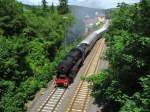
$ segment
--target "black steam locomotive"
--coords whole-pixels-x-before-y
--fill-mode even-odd
[[[77,46],[77,47],[71,50],[60,63],[58,66],[57,71],[57,75],[55,81],[55,85],[58,86],[63,85],[64,87],[68,87],[72,82],[74,77],[75,77],[77,72],[78,72],[81,65],[85,59],[88,53],[92,48],[97,40],[100,38],[101,34],[107,31],[108,27],[108,25],[109,21],[107,20],[103,27],[100,29],[96,31],[95,31],[92,33],[87,37],[78,45]]]

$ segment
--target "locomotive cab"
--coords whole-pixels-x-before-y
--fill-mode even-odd
[[[72,81],[68,76],[64,75],[61,75],[55,79],[55,85],[58,86],[63,86],[67,88],[72,82]]]

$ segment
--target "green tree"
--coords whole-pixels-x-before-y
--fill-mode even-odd
[[[150,90],[149,86],[150,68],[149,66],[150,62],[150,46],[149,23],[150,18],[149,13],[149,0],[141,0],[140,3],[133,5],[128,5],[124,3],[119,4],[117,9],[113,10],[110,17],[112,18],[111,25],[109,31],[106,35],[107,45],[108,45],[107,56],[108,61],[109,59],[110,66],[107,72],[108,72],[109,76],[102,82],[98,79],[93,81],[94,85],[93,88],[96,95],[96,99],[98,99],[101,104],[105,105],[103,110],[107,109],[106,111],[114,110],[116,112],[148,112],[150,109],[149,107],[150,103],[150,93],[149,95]],[[95,83],[97,81],[100,83]]]
[[[46,0],[42,0],[42,4],[43,10],[47,10],[48,9],[47,2]]]
[[[69,12],[68,0],[59,0],[58,12],[61,14],[65,14]]]
[[[55,7],[53,1],[51,7],[51,12],[54,13],[55,11]]]
[[[67,26],[62,18],[64,17],[58,13],[52,14],[38,7],[22,5],[22,4],[14,0],[0,0],[0,112],[24,112],[25,110],[24,104],[29,100],[33,99],[36,91],[42,87],[46,85],[46,83],[52,79],[52,75],[55,75],[55,70],[57,65],[65,54],[67,52],[62,48],[60,49],[62,43],[64,38],[64,27],[68,27],[73,20],[71,15],[65,15],[65,17],[68,17]]]
[[[139,28],[140,26],[140,31],[141,31],[147,36],[149,36],[150,34],[150,30],[149,32],[150,26],[150,17],[149,19],[150,15],[150,1],[148,0],[141,0],[140,4],[139,5],[140,9],[139,7],[140,15],[139,17],[140,19],[139,23],[140,21],[139,25],[140,24]]]
[[[16,0],[0,0],[0,5],[1,3],[0,8],[0,27],[3,31],[3,34],[7,36],[16,34],[17,35],[21,33],[23,29],[26,25],[26,22],[24,17],[23,16],[23,8],[21,3],[16,2]]]

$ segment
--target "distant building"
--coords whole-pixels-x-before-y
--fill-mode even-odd
[[[95,23],[96,25],[97,19],[96,18],[92,19],[91,18],[89,19],[85,19],[84,22],[86,26],[90,26],[89,27],[94,25]]]
[[[94,18],[85,18],[84,23],[86,28],[85,31],[86,33],[92,29],[93,27],[98,26],[103,23],[104,23],[106,19],[105,20],[105,16],[98,16]]]
[[[106,19],[106,17],[104,16],[99,16],[98,19],[99,22],[104,22]]]
[[[96,23],[98,21],[95,19],[87,18],[84,20],[85,28],[85,33],[86,35],[89,31],[90,33],[90,29],[91,31],[93,27]]]

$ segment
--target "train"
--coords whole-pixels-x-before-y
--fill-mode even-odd
[[[57,74],[56,77],[54,81],[56,87],[61,86],[63,86],[67,88],[72,82],[84,61],[86,57],[93,47],[96,42],[101,36],[102,34],[108,30],[109,22],[109,20],[106,20],[106,21],[102,28],[99,29],[93,32],[89,35],[74,48],[65,56],[63,60],[59,63],[56,72],[57,70]]]

